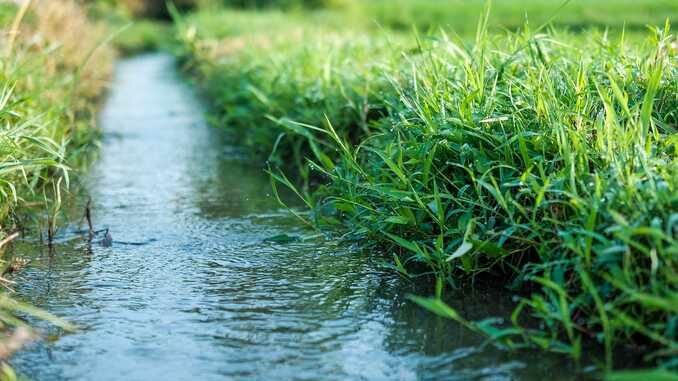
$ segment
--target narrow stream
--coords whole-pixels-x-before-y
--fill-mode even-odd
[[[100,119],[105,136],[100,158],[87,177],[87,189],[92,200],[95,229],[108,228],[114,241],[109,247],[79,239],[63,239],[51,253],[42,245],[23,243],[16,248],[17,254],[32,259],[32,265],[17,276],[18,296],[80,325],[79,332],[35,343],[11,361],[20,374],[34,380],[515,380],[574,380],[567,363],[540,353],[507,353],[482,344],[482,339],[453,323],[423,311],[405,299],[413,286],[379,265],[376,260],[337,243],[327,241],[280,243],[268,242],[266,238],[281,234],[296,235],[309,234],[271,198],[268,177],[226,142],[219,130],[206,126],[204,111],[195,94],[178,78],[172,57],[153,53],[119,62],[113,87]],[[472,319],[507,314],[512,306],[508,298],[481,292],[453,298],[454,306]]]

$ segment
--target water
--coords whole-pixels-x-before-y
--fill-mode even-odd
[[[206,126],[202,108],[194,93],[177,78],[171,57],[153,54],[120,61],[111,93],[100,117],[105,136],[101,156],[87,178],[87,191],[92,198],[94,228],[108,228],[115,242],[109,247],[85,241],[74,227],[63,233],[53,252],[33,242],[18,245],[17,254],[32,259],[32,265],[18,276],[18,296],[78,324],[83,329],[55,340],[35,343],[11,362],[23,376],[36,380],[213,380],[513,380],[574,379],[568,364],[557,358],[533,352],[509,353],[481,345],[483,340],[457,325],[419,309],[405,298],[414,286],[386,270],[369,256],[333,242],[315,240],[282,244],[265,241],[278,234],[304,235],[309,233],[285,213],[270,194],[269,180],[260,167],[250,165],[245,156],[229,146],[218,130]],[[507,316],[513,304],[499,293],[479,293],[454,296],[452,303],[467,317]]]

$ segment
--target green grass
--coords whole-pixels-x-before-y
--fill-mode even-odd
[[[357,27],[343,32],[341,26],[313,27],[313,13],[301,22],[297,14],[224,12],[196,15],[180,21],[185,63],[213,103],[216,122],[232,130],[236,139],[269,160],[275,185],[294,187],[312,212],[309,223],[363,243],[393,260],[393,266],[405,276],[437,284],[434,298],[414,298],[418,303],[508,347],[530,346],[566,353],[579,360],[588,344],[604,348],[606,369],[614,369],[617,351],[637,352],[646,364],[675,368],[678,349],[677,318],[678,149],[678,71],[675,40],[663,26],[633,37],[632,42],[593,31],[572,35],[554,27],[538,31],[525,27],[518,33],[489,34],[483,20],[472,42],[439,32],[415,36]],[[446,287],[458,287],[488,278],[520,296],[509,325],[497,326],[495,320],[467,322],[440,299]]]
[[[88,12],[90,18],[106,25],[112,38],[111,45],[121,54],[127,56],[151,51],[164,50],[169,50],[175,38],[171,21],[147,18],[135,17],[125,8],[125,3],[103,0],[97,0],[89,7]]]
[[[13,45],[7,41],[1,46],[4,59],[0,71],[0,184],[0,231],[7,232],[20,226],[20,215],[27,205],[41,204],[40,209],[55,205],[53,197],[56,184],[68,185],[69,164],[75,161],[77,154],[93,142],[95,131],[92,127],[96,103],[110,72],[112,56],[110,50],[102,46],[107,32],[89,22],[84,11],[72,2],[65,1],[58,3],[39,3],[30,8],[20,26]],[[80,34],[87,36],[76,41],[73,37]],[[46,36],[42,41],[36,42],[35,36]],[[4,33],[13,34],[8,29]]]
[[[556,27],[574,30],[582,30],[594,28],[620,30],[625,26],[627,30],[644,30],[648,24],[655,25],[662,25],[666,19],[676,20],[678,15],[678,3],[668,0],[598,0],[594,1],[572,0],[561,10],[562,1],[550,0],[493,0],[492,5],[492,19],[491,28],[497,30],[503,28],[514,30],[521,28],[526,21],[534,27],[542,24],[557,16],[552,22]],[[482,13],[485,1],[478,0],[373,0],[356,3],[355,7],[356,13],[366,18],[389,28],[411,30],[413,24],[421,30],[427,30],[441,27],[453,30],[460,34],[474,33],[478,15]]]
[[[105,39],[105,31],[89,21],[83,9],[72,1],[35,1],[23,19],[17,9],[3,4],[0,11],[0,16],[4,21],[2,35],[16,37],[3,39],[0,48],[1,61],[0,70],[0,243],[1,255],[19,230],[26,232],[38,228],[53,233],[61,204],[61,194],[67,190],[74,162],[93,144],[96,133],[92,126],[96,104],[110,72],[112,54],[102,43]],[[18,350],[28,341],[35,339],[36,335],[22,317],[29,315],[49,321],[66,330],[74,329],[71,325],[51,315],[15,300],[9,296],[6,279],[2,278],[0,288],[0,342],[7,357]],[[0,379],[14,379],[15,375],[3,357],[0,372]],[[12,259],[4,256],[0,260],[0,277],[7,273]]]
[[[321,25],[325,28],[378,31],[383,29],[401,31],[409,33],[415,28],[422,32],[436,32],[440,29],[465,37],[474,35],[478,18],[487,3],[483,0],[376,0],[368,1],[339,0],[330,2],[326,7],[306,10],[300,8],[284,9],[273,8],[263,11],[249,10],[227,11],[212,7],[192,15],[191,19],[203,32],[205,37],[232,36],[250,31],[262,31],[273,28],[270,32],[284,26],[308,25],[311,20],[314,25]],[[512,0],[494,0],[492,4],[492,12],[488,26],[491,32],[514,31],[522,28],[527,22],[533,29],[547,22],[561,30],[580,32],[595,30],[618,34],[624,29],[628,32],[645,32],[649,25],[663,25],[666,20],[675,20],[678,15],[678,4],[669,0],[601,0],[597,1],[571,0],[567,1],[539,0],[518,1]]]
[[[166,22],[147,20],[141,19],[123,23],[118,22],[115,24],[120,32],[116,37],[113,42],[119,52],[125,55],[131,55],[145,52],[163,50],[169,50],[174,40],[174,31],[171,24]]]

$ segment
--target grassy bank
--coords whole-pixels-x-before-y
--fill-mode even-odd
[[[453,31],[405,35],[330,16],[326,12],[304,13],[221,11],[198,14],[181,20],[185,64],[212,101],[217,123],[233,131],[234,138],[269,160],[275,184],[296,188],[311,212],[308,223],[371,245],[375,252],[393,259],[394,268],[417,281],[436,283],[435,298],[415,298],[417,302],[509,347],[537,347],[581,358],[587,345],[601,346],[605,353],[604,369],[626,365],[614,362],[616,352],[634,352],[644,366],[676,367],[677,335],[678,176],[677,142],[678,76],[676,41],[662,21],[676,10],[669,3],[639,1],[637,7],[667,6],[661,13],[634,13],[635,23],[658,21],[660,26],[629,36],[621,32],[613,40],[602,31],[565,32],[560,28],[537,29],[526,25],[517,33],[489,33],[502,23],[482,18],[474,36],[454,37]],[[441,300],[445,287],[458,287],[488,279],[520,295],[508,325],[495,321],[467,322]],[[333,20],[318,28],[319,20]],[[290,181],[285,173],[296,174]]]
[[[12,20],[6,24],[2,47],[3,61],[0,85],[3,133],[0,143],[0,160],[2,167],[0,189],[0,202],[3,207],[0,217],[4,233],[20,226],[21,212],[28,206],[36,206],[41,209],[50,209],[56,200],[49,196],[57,183],[65,185],[68,179],[68,160],[73,158],[86,146],[93,142],[95,109],[98,98],[104,90],[111,71],[112,55],[110,49],[100,47],[108,33],[104,27],[91,24],[84,10],[73,2],[35,2],[22,17],[22,9],[7,7],[5,19]]]
[[[0,81],[0,252],[16,237],[18,231],[37,227],[52,232],[61,201],[60,196],[67,188],[74,163],[93,144],[96,133],[93,127],[97,102],[105,87],[111,71],[112,53],[109,48],[100,46],[105,40],[108,32],[103,26],[92,23],[84,10],[74,1],[45,1],[28,2],[29,8],[5,3],[0,5],[0,16],[2,27]],[[35,336],[17,315],[31,314],[50,319],[65,327],[65,323],[10,298],[5,292],[9,284],[3,276],[22,263],[14,261],[2,261],[0,268],[3,290],[0,294],[0,361],[5,359]],[[11,370],[5,366],[2,377],[12,378]]]

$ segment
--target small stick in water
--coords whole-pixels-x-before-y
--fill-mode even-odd
[[[89,234],[89,239],[91,240],[94,234],[94,231],[92,222],[91,217],[91,198],[89,198],[85,207],[85,217],[87,221]]]

